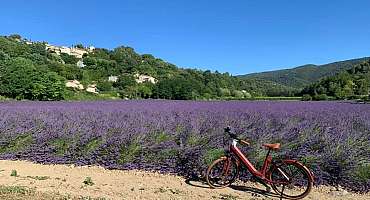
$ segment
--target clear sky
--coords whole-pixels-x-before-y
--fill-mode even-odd
[[[9,0],[1,2],[0,11],[0,35],[7,35],[17,33],[31,40],[46,41],[52,44],[64,45],[68,46],[79,43],[112,49],[120,45],[130,46],[140,53],[149,53],[182,67],[217,70],[221,72],[230,72],[234,75],[285,68],[310,63],[319,64],[360,57],[370,56],[370,0],[364,0],[256,0],[252,1],[246,0]]]

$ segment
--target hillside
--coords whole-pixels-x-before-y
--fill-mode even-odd
[[[246,79],[253,78],[260,79],[275,82],[291,88],[301,89],[312,83],[317,81],[322,78],[334,75],[344,70],[350,69],[352,67],[369,59],[369,57],[362,58],[349,60],[331,63],[323,65],[316,65],[310,64],[297,67],[290,69],[279,70],[259,73],[254,73],[240,76],[238,77]]]
[[[0,36],[0,94],[0,98],[39,100],[77,100],[115,98],[142,99],[150,98],[187,100],[194,99],[246,99],[259,96],[291,96],[297,92],[294,88],[288,87],[281,84],[260,79],[242,79],[232,76],[228,73],[212,72],[208,70],[204,71],[195,69],[184,69],[148,54],[138,54],[132,47],[120,46],[114,49],[94,48],[87,48],[80,44],[69,47],[54,46],[45,42],[30,41],[18,35]]]
[[[370,60],[368,60],[351,68],[343,71],[335,75],[324,78],[319,81],[312,84],[306,87],[302,92],[308,99],[313,98],[317,100],[325,99],[328,97],[333,97],[337,99],[365,98],[369,95],[370,89]]]

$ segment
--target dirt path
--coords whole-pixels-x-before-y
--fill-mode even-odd
[[[216,190],[208,188],[205,184],[195,181],[186,182],[185,178],[169,175],[162,175],[157,173],[137,171],[106,170],[100,167],[78,167],[62,165],[44,165],[21,161],[14,161],[0,160],[0,185],[5,186],[24,186],[35,190],[39,193],[51,195],[61,195],[67,197],[87,197],[111,199],[192,199],[227,199],[231,200],[236,199],[259,200],[266,199],[280,199],[271,195],[262,195],[259,190],[264,190],[261,186],[253,183],[239,184],[230,188]],[[333,191],[328,187],[315,188],[306,199],[320,200],[323,199],[362,199],[360,200],[370,199],[370,194],[362,195],[350,193]],[[91,177],[91,181],[88,180],[87,177]]]

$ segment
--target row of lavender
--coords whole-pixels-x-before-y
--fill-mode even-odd
[[[71,163],[81,165],[100,165],[107,168],[126,169],[138,169],[158,170],[188,176],[197,176],[202,175],[208,163],[221,154],[228,137],[222,132],[225,126],[230,125],[244,137],[251,139],[253,145],[245,150],[256,163],[263,159],[264,151],[260,145],[265,142],[281,142],[283,146],[276,156],[298,158],[313,170],[319,184],[340,184],[356,191],[370,191],[370,105],[333,102],[200,102],[178,101],[114,101],[108,102],[0,102],[0,157],[4,159],[24,159],[44,163]]]

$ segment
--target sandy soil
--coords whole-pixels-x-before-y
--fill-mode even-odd
[[[262,194],[264,187],[254,183],[238,183],[230,188],[220,189],[211,189],[204,183],[197,181],[187,181],[181,177],[170,175],[164,175],[152,172],[146,172],[133,170],[129,171],[111,170],[107,170],[100,167],[78,167],[62,165],[44,165],[23,161],[14,161],[0,160],[0,185],[5,186],[25,186],[44,194],[53,194],[74,197],[87,197],[111,199],[194,199],[246,199],[251,200],[274,199],[280,199],[273,194]],[[338,199],[361,200],[370,199],[370,194],[365,194],[361,195],[352,193],[333,191],[335,188],[327,187],[316,187],[306,199],[320,200],[323,199]],[[91,177],[93,185],[83,183],[87,177]],[[11,176],[12,170],[14,175],[14,169],[18,176]]]

